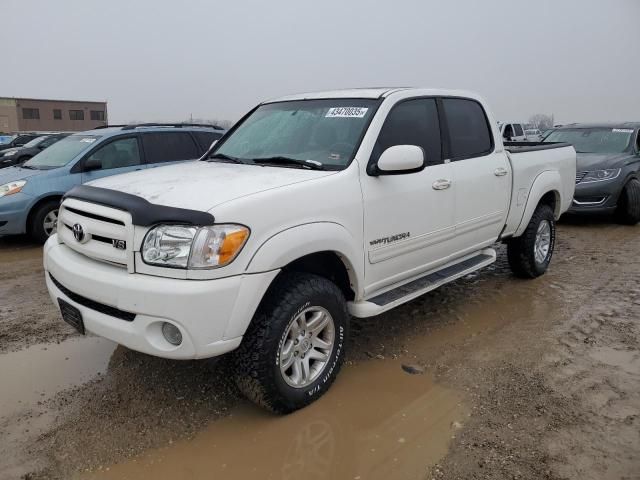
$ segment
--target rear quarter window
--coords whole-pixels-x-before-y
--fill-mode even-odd
[[[489,154],[493,148],[492,135],[486,115],[481,105],[474,100],[457,98],[443,98],[442,102],[449,139],[450,156],[452,160],[483,156]]]
[[[143,146],[147,163],[159,163],[184,160],[191,160],[199,158],[201,154],[201,150],[188,132],[149,132],[142,135]]]
[[[196,131],[192,132],[199,144],[203,152],[209,149],[211,145],[214,141],[218,140],[222,137],[221,133],[206,131]]]

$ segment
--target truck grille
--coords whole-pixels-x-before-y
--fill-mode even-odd
[[[581,182],[584,178],[588,172],[584,171],[582,172],[577,172],[576,174],[576,178],[575,183],[577,184]]]
[[[57,235],[63,243],[76,252],[96,260],[127,268],[133,273],[133,228],[130,213],[104,206],[71,198],[64,201],[59,210]]]

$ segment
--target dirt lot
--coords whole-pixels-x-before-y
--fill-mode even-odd
[[[78,336],[58,318],[44,287],[40,248],[27,245],[23,239],[0,240],[0,478],[232,478],[441,479],[640,479],[640,227],[625,227],[598,221],[572,221],[559,226],[557,249],[549,274],[535,281],[518,281],[509,274],[502,250],[497,264],[377,318],[354,321],[348,363],[330,392],[321,401],[288,417],[269,416],[241,399],[227,380],[227,362],[175,362],[142,355],[98,338]],[[423,374],[406,374],[401,365],[416,365]]]

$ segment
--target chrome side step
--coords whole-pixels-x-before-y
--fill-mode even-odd
[[[457,263],[452,264],[383,293],[361,302],[349,302],[348,307],[351,314],[356,317],[367,317],[377,315],[416,298],[443,285],[496,262],[496,252],[492,249],[486,249]]]

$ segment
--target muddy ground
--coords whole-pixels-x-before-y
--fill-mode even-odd
[[[45,291],[40,249],[19,238],[0,241],[0,478],[226,478],[454,479],[640,479],[640,227],[623,227],[604,221],[572,219],[559,225],[557,249],[549,273],[540,279],[525,282],[511,277],[501,249],[498,263],[384,315],[366,320],[354,320],[347,364],[329,393],[310,407],[285,418],[268,415],[241,399],[228,379],[227,362],[175,362],[133,352],[96,337],[81,337],[59,319]],[[401,365],[415,366],[419,374],[408,374]]]

